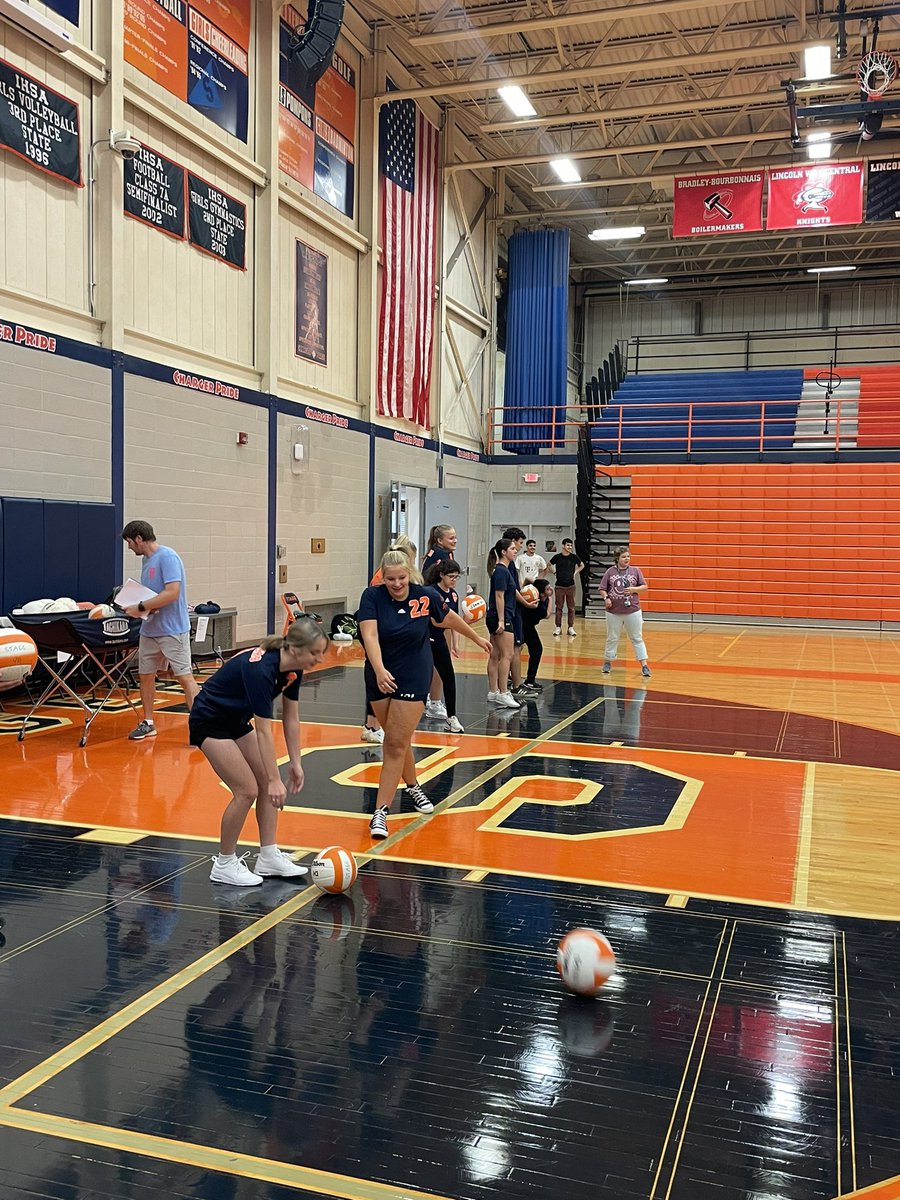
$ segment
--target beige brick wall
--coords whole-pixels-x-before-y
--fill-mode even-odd
[[[102,502],[111,501],[110,435],[110,373],[96,366],[3,343],[0,347],[0,374],[3,382],[0,415],[0,495]]]
[[[125,384],[125,519],[148,519],[162,542],[176,550],[186,565],[188,601],[194,605],[207,599],[238,609],[237,638],[246,641],[266,634],[267,556],[267,490],[268,410],[231,400],[187,391],[162,382],[128,375]],[[125,572],[133,574],[140,564],[125,550]],[[237,446],[238,430],[249,434],[249,445]]]

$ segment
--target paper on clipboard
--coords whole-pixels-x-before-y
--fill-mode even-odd
[[[155,598],[157,593],[128,577],[115,598],[115,603],[122,608],[134,607],[139,603]],[[143,618],[150,614],[140,614]]]

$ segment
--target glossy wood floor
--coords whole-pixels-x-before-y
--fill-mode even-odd
[[[900,638],[886,635],[647,623],[653,678],[645,683],[629,658],[601,676],[601,627],[587,622],[574,640],[546,638],[542,697],[510,715],[487,711],[481,664],[466,654],[460,679],[461,737],[424,722],[415,742],[423,780],[437,806],[431,818],[397,808],[387,842],[372,845],[366,831],[379,771],[379,749],[358,741],[362,691],[358,648],[336,651],[301,691],[307,785],[281,818],[281,844],[305,854],[336,841],[358,854],[361,878],[344,898],[276,879],[248,891],[212,886],[207,871],[226,794],[199,753],[188,748],[180,692],[161,688],[158,739],[128,743],[135,716],[121,703],[95,721],[86,748],[78,747],[82,714],[66,704],[44,709],[22,743],[15,740],[23,709],[7,699],[0,721],[0,962],[1,972],[0,1196],[63,1198],[174,1196],[250,1200],[294,1196],[476,1200],[558,1196],[565,1189],[594,1200],[825,1200],[858,1193],[880,1200],[900,1198],[900,1045],[896,1035],[900,885]],[[619,969],[598,1001],[578,1001],[561,991],[552,963],[557,938],[578,923],[604,929],[617,951]]]

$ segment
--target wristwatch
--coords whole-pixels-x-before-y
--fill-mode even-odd
[[[137,606],[138,611],[142,613],[147,611],[144,602],[140,601]]]

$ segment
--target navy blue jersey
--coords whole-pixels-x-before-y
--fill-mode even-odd
[[[535,625],[540,621],[546,618],[548,614],[548,600],[542,597],[535,608],[530,608],[520,605],[520,611],[522,620],[525,625]]]
[[[516,581],[510,567],[502,563],[498,563],[491,577],[488,599],[488,612],[497,612],[496,592],[504,592],[504,621],[513,621],[515,616],[517,602],[516,597]]]
[[[442,621],[447,611],[444,595],[436,588],[410,583],[408,597],[403,601],[393,599],[385,585],[370,586],[362,594],[357,615],[357,621],[373,620],[377,622],[379,643],[384,667],[394,676],[398,691],[417,695],[428,693],[432,676],[433,662],[429,638],[433,628],[431,618]]]
[[[435,589],[444,599],[445,607],[444,612],[451,611],[459,615],[459,594],[453,589],[446,591],[435,584]],[[445,631],[432,625],[430,633],[430,639],[433,644],[446,642]]]
[[[258,647],[234,656],[204,682],[191,708],[191,719],[206,721],[225,716],[231,719],[248,721],[254,716],[272,719],[274,698],[281,693],[285,699],[297,701],[303,672],[282,672],[279,667],[280,651],[276,649],[266,651]]]
[[[436,545],[430,548],[424,557],[422,564],[422,573],[424,574],[427,569],[436,563],[442,561],[448,561],[452,559],[453,554],[442,546]]]

